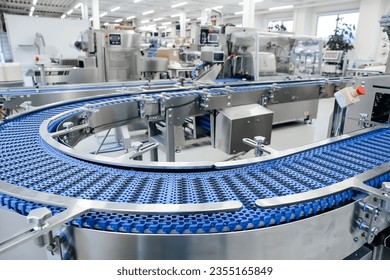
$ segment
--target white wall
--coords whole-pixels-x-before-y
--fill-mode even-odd
[[[384,58],[381,54],[381,43],[383,34],[382,29],[379,24],[379,21],[382,15],[388,14],[390,8],[390,4],[388,0],[379,0],[375,1],[365,0],[361,0],[360,12],[358,25],[355,44],[354,60],[366,60],[374,62],[384,62]]]
[[[303,35],[316,36],[317,24],[317,18],[321,15],[359,11],[360,15],[356,35],[355,49],[349,52],[349,56],[351,60],[362,60],[382,63],[386,61],[387,53],[384,49],[383,44],[388,42],[387,36],[383,33],[378,21],[382,15],[390,14],[390,0],[353,0],[346,3],[339,3],[336,1],[325,1],[319,5],[312,5],[287,11],[276,12],[272,13],[268,12],[263,12],[255,14],[255,28],[262,31],[267,30],[267,24],[269,20],[288,19],[294,19],[294,33],[298,35]],[[241,17],[227,19],[226,22],[239,24],[243,21]]]
[[[298,8],[294,10],[293,27],[293,31],[295,34],[304,35],[308,35],[313,36],[313,23],[314,21],[316,26],[316,20],[317,18],[313,8]],[[315,32],[314,30],[314,34],[315,36]]]
[[[333,3],[326,6],[313,7],[313,11],[314,15],[312,23],[311,35],[315,36],[316,35],[317,25],[317,20],[319,15],[333,14],[340,13],[345,13],[355,11],[359,11],[360,3],[360,1],[352,1],[354,2],[338,4],[337,3]],[[374,2],[377,0],[373,1]]]
[[[341,3],[343,4],[335,3],[331,3],[323,2],[327,3],[320,6],[313,6],[295,9],[293,17],[294,17],[294,31],[296,34],[303,35],[316,36],[317,24],[318,16],[322,15],[331,14],[342,13],[354,11],[358,11],[360,6],[360,1],[356,0],[349,3]]]
[[[18,62],[22,64],[24,74],[34,63],[34,58],[36,54],[38,54],[37,50],[34,46],[34,42],[36,33],[41,33],[44,38],[46,46],[51,49],[56,49],[58,54],[56,57],[75,58],[83,54],[71,46],[78,39],[80,33],[88,29],[89,24],[87,20],[77,20],[54,18],[33,17],[16,15],[5,14],[5,19],[9,41],[13,57],[14,62]],[[29,84],[30,80],[26,78],[25,82]]]
[[[255,28],[259,30],[267,30],[268,21],[294,19],[294,33],[298,35],[316,36],[317,20],[318,15],[338,13],[341,12],[355,11],[359,10],[360,4],[360,0],[351,1],[351,2],[341,4],[336,1],[331,2],[325,1],[321,4],[311,5],[300,8],[277,12],[261,12],[255,14]],[[231,17],[226,19],[225,22],[230,22],[240,24],[242,24],[242,19],[240,15],[239,17]],[[375,0],[371,2],[378,1]]]

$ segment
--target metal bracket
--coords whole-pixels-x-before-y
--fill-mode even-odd
[[[46,220],[53,216],[52,215],[51,211],[47,208],[39,208],[31,211],[27,217],[28,222],[34,226],[34,230],[38,231],[48,226],[46,222]],[[35,244],[39,246],[39,247],[43,247],[53,242],[53,236],[51,231],[46,234],[42,235],[35,239]]]
[[[277,83],[273,83],[271,86],[271,87],[268,92],[269,93],[268,95],[268,99],[272,100],[274,98],[274,94],[275,92],[279,92],[281,88]]]
[[[26,111],[28,111],[34,108],[32,105],[32,102],[30,101],[26,101],[20,104],[21,109],[22,108]]]
[[[265,137],[261,136],[255,136],[253,140],[249,138],[243,138],[242,141],[243,143],[248,145],[253,148],[254,148],[254,151],[255,157],[259,157],[263,155],[263,152],[268,152],[262,147],[264,147],[263,143],[265,142]]]
[[[146,143],[136,142],[134,143],[133,144],[134,152],[130,155],[129,159],[140,160],[142,160],[142,155],[145,153],[158,148],[159,144],[158,142]]]
[[[49,135],[53,138],[61,136],[70,134],[73,132],[89,128],[89,124],[84,124],[76,126],[70,125],[71,122],[67,122],[63,124],[63,127],[66,129],[55,131],[57,132],[50,133]]]
[[[372,200],[370,196],[359,202],[359,208],[357,212],[357,217],[358,217],[355,221],[357,228],[362,232],[361,236],[365,237],[367,243],[371,243],[375,237],[390,221],[388,220],[390,212],[390,201],[385,199],[378,199],[374,196]],[[382,183],[382,190],[385,197],[389,198],[390,192],[390,182]]]
[[[230,93],[231,92],[227,90],[224,94],[212,95],[214,94],[207,93],[202,96],[200,106],[204,108],[206,110],[217,110],[232,106],[231,100],[232,98]]]
[[[140,117],[143,118],[151,116],[159,115],[161,114],[159,100],[152,98],[146,95],[141,95],[141,100],[138,102],[139,106]]]

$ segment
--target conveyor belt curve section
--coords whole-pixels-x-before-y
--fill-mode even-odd
[[[257,208],[254,202],[258,199],[299,193],[325,187],[339,182],[386,163],[390,161],[390,129],[382,129],[280,158],[239,167],[219,170],[189,171],[148,171],[117,168],[84,161],[70,157],[51,147],[43,141],[39,133],[39,128],[43,121],[62,112],[93,103],[104,101],[118,102],[119,96],[55,106],[18,117],[0,126],[0,180],[25,188],[59,195],[85,199],[146,204],[178,204],[216,202],[230,200],[237,200],[242,202],[244,206],[241,210],[230,213],[193,214],[185,215],[146,215],[103,213],[89,213],[72,221],[72,225],[85,228],[129,233],[168,234],[194,234],[228,232],[248,230],[286,223],[316,214],[351,200],[353,193],[349,191],[307,203],[269,210]],[[43,205],[14,198],[0,194],[0,204],[26,216],[33,209]],[[57,207],[49,206],[54,215],[63,210]],[[380,181],[388,180],[388,173]],[[375,187],[380,182],[374,182]]]

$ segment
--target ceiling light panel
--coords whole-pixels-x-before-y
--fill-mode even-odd
[[[154,13],[154,10],[148,10],[150,11],[146,11],[142,13],[142,15],[146,15]]]
[[[187,2],[182,2],[175,4],[171,6],[171,8],[175,8],[186,5],[189,3]]]
[[[291,5],[287,5],[285,6],[272,7],[268,9],[271,11],[280,10],[288,9],[291,9],[295,6]]]
[[[265,0],[255,0],[254,3],[260,3],[264,1]],[[244,2],[240,2],[237,4],[242,5],[244,4]]]

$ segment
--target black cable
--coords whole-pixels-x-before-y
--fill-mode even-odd
[[[169,107],[167,107],[167,109],[176,108],[182,107],[188,105],[192,103],[195,103],[196,101],[196,99],[195,99],[191,101],[180,105]]]

